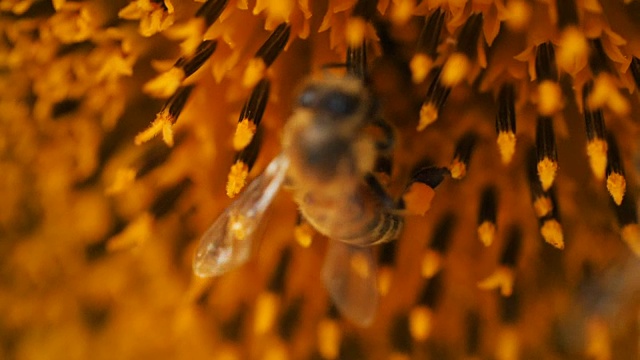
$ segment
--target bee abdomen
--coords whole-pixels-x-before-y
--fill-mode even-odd
[[[356,236],[346,239],[338,239],[344,242],[352,245],[363,246],[369,246],[388,242],[397,239],[400,235],[402,231],[404,223],[403,218],[395,214],[383,210],[376,219],[368,224],[368,226],[364,227],[362,233]]]

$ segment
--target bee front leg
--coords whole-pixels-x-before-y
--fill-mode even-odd
[[[446,177],[450,176],[449,170],[445,167],[438,167],[431,166],[420,168],[411,179],[401,199],[400,208],[407,210],[410,214],[423,215],[430,209],[432,201],[435,195],[435,189],[443,182]]]

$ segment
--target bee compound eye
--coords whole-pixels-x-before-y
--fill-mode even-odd
[[[318,96],[318,88],[315,86],[309,86],[303,90],[300,94],[298,98],[298,103],[300,106],[309,108],[314,106],[316,104]]]
[[[336,115],[343,116],[347,116],[353,114],[357,109],[359,105],[359,101],[358,97],[353,95],[338,91],[331,91],[324,96],[319,107],[323,110]]]

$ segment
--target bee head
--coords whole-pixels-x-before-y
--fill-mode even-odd
[[[370,97],[368,92],[359,79],[348,77],[344,78],[327,79],[312,81],[306,84],[302,89],[298,98],[298,106],[311,111],[318,115],[317,119],[322,121],[341,122],[347,119],[361,118],[366,119],[371,115],[372,109]]]

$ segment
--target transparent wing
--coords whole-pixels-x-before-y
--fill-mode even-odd
[[[283,183],[289,163],[288,158],[283,154],[281,154],[270,163],[262,174],[255,179],[245,190],[214,222],[201,238],[193,260],[193,270],[196,275],[202,277],[218,276],[238,267],[247,261],[251,253],[252,246],[258,234],[257,229],[266,211]]]
[[[372,248],[366,247],[351,246],[338,241],[330,241],[322,271],[322,279],[333,301],[344,317],[361,326],[368,326],[372,323],[377,309],[378,295],[376,284],[376,275],[377,271]]]

